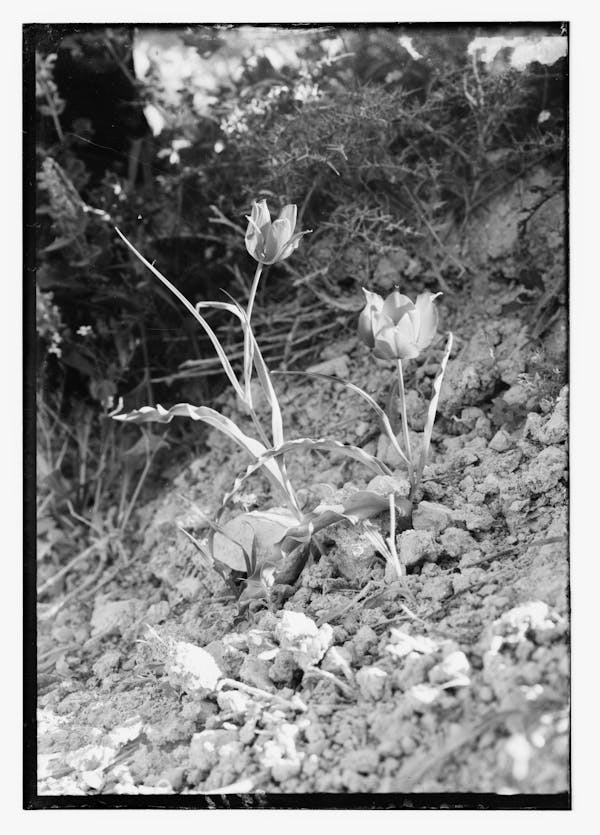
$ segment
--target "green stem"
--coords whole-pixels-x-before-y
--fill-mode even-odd
[[[263,268],[263,264],[259,261],[251,287],[246,313],[248,326],[244,333],[244,382],[246,398],[250,408],[252,405],[251,380],[254,354],[254,349],[252,340],[250,334],[250,322],[259,281]]]
[[[246,314],[248,320],[244,338],[245,342],[244,350],[245,364],[245,384],[247,400],[246,405],[259,436],[264,445],[268,448],[275,444],[275,439],[271,442],[267,437],[252,404],[252,395],[250,386],[254,353],[254,345],[251,335],[250,318],[263,266],[259,261],[252,285]],[[286,493],[292,509],[301,521],[303,517],[295,492],[286,472],[285,463],[277,461],[277,466],[281,474]]]
[[[247,326],[245,330],[244,341],[245,386],[247,405],[251,415],[253,422],[262,441],[267,447],[271,446],[255,412],[252,403],[251,380],[254,355],[254,344],[251,335],[251,318],[258,286],[264,265],[259,261],[252,283],[246,312]],[[284,462],[277,462],[291,507],[301,521],[303,517],[295,492],[287,475]]]
[[[256,294],[263,267],[263,265],[260,261],[257,266],[257,267],[251,288],[249,298],[247,309],[247,314],[248,322],[250,322],[252,312],[254,304]]]
[[[414,471],[412,453],[409,434],[404,386],[402,363],[402,359],[397,359],[397,365],[399,381],[399,392],[401,411],[403,434],[408,462],[408,472],[411,485],[414,491]]]

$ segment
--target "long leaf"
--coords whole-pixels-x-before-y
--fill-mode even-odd
[[[259,380],[267,398],[272,414],[272,430],[274,446],[279,446],[284,442],[282,416],[280,406],[265,362],[244,310],[233,298],[231,303],[223,302],[201,302],[195,307],[211,307],[228,311],[234,315],[240,320],[245,334],[248,333],[254,350],[253,358]],[[249,373],[246,368],[245,373],[247,382]]]
[[[225,291],[224,292],[233,300],[230,302],[206,301],[198,302],[195,307],[198,312],[203,308],[208,308],[227,311],[238,318],[242,326],[244,338],[243,363],[243,373],[244,387],[248,404],[252,407],[252,402],[250,386],[252,366],[249,360],[250,353],[248,348],[249,330],[247,319],[243,310],[239,304]]]
[[[441,362],[440,367],[433,383],[433,394],[429,406],[424,431],[422,452],[416,476],[415,489],[419,486],[426,462],[431,441],[432,434],[443,378],[452,347],[453,341],[453,334],[449,331],[444,355]]]
[[[347,499],[335,504],[322,504],[306,515],[302,523],[289,529],[285,534],[283,549],[288,551],[290,546],[288,541],[286,548],[285,539],[306,542],[316,533],[331,525],[343,520],[349,521],[353,524],[383,512],[388,506],[388,499],[371,491],[359,491]]]
[[[282,551],[290,551],[294,541],[307,542],[312,536],[325,528],[345,519],[355,526],[358,522],[363,522],[387,510],[390,505],[389,497],[367,490],[355,493],[335,504],[321,504],[311,512],[306,514],[302,523],[289,529],[282,541]],[[402,498],[394,499],[396,510],[405,521],[411,516],[412,505],[409,500]]]
[[[276,464],[269,457],[265,457],[267,450],[263,444],[242,432],[233,421],[208,407],[199,407],[188,404],[180,403],[167,410],[159,404],[155,407],[146,406],[128,413],[113,415],[113,419],[125,422],[138,424],[149,422],[169,423],[173,418],[179,416],[202,421],[212,426],[222,432],[252,455],[256,460],[257,468],[264,466],[267,475],[273,480],[287,493],[283,478]]]
[[[248,366],[248,361],[253,362],[256,368],[258,377],[266,396],[271,410],[271,420],[273,447],[280,447],[284,442],[282,415],[279,402],[273,386],[269,372],[251,327],[245,310],[227,293],[232,303],[222,302],[199,302],[196,308],[209,307],[225,310],[238,317],[243,327],[245,341],[244,346],[244,368],[246,395],[246,400],[249,410],[253,409],[251,390],[250,386],[251,370]],[[297,505],[294,490],[287,473],[286,462],[282,459],[278,464],[284,487],[293,504]],[[247,349],[249,343],[252,350]]]
[[[196,319],[208,335],[216,351],[224,370],[237,394],[244,403],[246,399],[246,396],[216,335],[208,323],[199,312],[179,290],[149,262],[145,259],[127,238],[115,226],[115,231],[133,253],[181,302]]]
[[[355,384],[340,378],[318,372],[284,371],[277,371],[276,374],[287,374],[300,375],[314,378],[327,380],[344,386],[349,390],[354,392],[364,399],[380,418],[384,430],[395,450],[408,466],[410,466],[409,460],[401,449],[388,417],[384,410],[380,407],[371,395]]]
[[[358,461],[374,471],[379,475],[392,475],[391,471],[384,463],[374,456],[355,446],[347,445],[332,439],[321,439],[302,438],[286,442],[281,447],[265,451],[257,461],[249,465],[245,473],[237,478],[232,489],[223,499],[219,515],[223,512],[230,501],[240,490],[248,478],[269,460],[295,450],[323,450],[335,452]]]
[[[249,355],[251,363],[253,361],[262,387],[268,401],[272,414],[272,428],[273,442],[274,446],[279,446],[284,443],[282,416],[278,399],[273,386],[268,368],[265,362],[253,332],[245,310],[232,298],[233,305],[235,305],[239,313],[243,325],[247,331],[250,340],[251,350]]]
[[[231,303],[215,302],[204,302],[197,305],[197,307],[206,306],[218,309],[223,309],[232,313],[238,317],[242,325],[244,341],[243,346],[243,377],[247,403],[252,407],[252,400],[251,383],[254,349],[255,341],[251,329],[248,316],[241,306],[227,291],[222,291],[231,299]]]

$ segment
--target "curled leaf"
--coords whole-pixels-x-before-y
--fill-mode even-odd
[[[370,407],[378,416],[384,432],[388,437],[394,449],[405,463],[410,467],[410,462],[400,446],[395,433],[388,416],[371,395],[355,384],[331,375],[325,374],[318,372],[280,371],[274,373],[285,374],[290,374],[306,376],[317,379],[321,379],[340,384],[349,390],[359,395],[362,399],[366,401]]]
[[[378,475],[391,475],[390,469],[376,457],[356,446],[345,444],[335,440],[323,438],[319,439],[302,438],[289,441],[277,448],[265,451],[257,461],[249,465],[245,473],[237,478],[232,489],[223,499],[220,513],[222,513],[233,498],[243,486],[249,477],[269,461],[295,450],[303,451],[322,450],[333,452],[349,457],[363,464]]]
[[[353,525],[373,517],[389,509],[389,499],[372,491],[367,490],[356,492],[339,503],[333,504],[322,503],[311,512],[306,515],[304,521],[288,530],[281,546],[284,552],[288,553],[297,542],[305,542],[314,534],[333,524],[343,520],[349,521]],[[412,504],[406,499],[399,498],[396,502],[396,509],[403,519],[409,518],[412,511]]]
[[[268,451],[263,444],[242,432],[234,422],[211,408],[181,403],[173,406],[167,410],[159,404],[155,407],[146,406],[128,413],[113,415],[113,419],[120,421],[140,424],[148,422],[168,423],[175,417],[180,416],[202,421],[208,424],[222,432],[252,455],[257,461],[257,468],[264,467],[268,478],[288,494],[284,478],[275,462],[265,455]]]
[[[247,571],[246,559],[243,553],[250,554],[254,551],[255,571],[263,566],[266,561],[275,564],[280,561],[283,555],[277,546],[286,534],[289,528],[297,524],[297,517],[284,508],[276,508],[268,511],[253,511],[236,516],[221,526],[219,530],[213,532],[209,540],[209,546],[214,559],[236,571]]]

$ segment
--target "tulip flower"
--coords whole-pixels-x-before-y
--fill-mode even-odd
[[[248,224],[245,236],[246,247],[250,255],[258,262],[254,278],[250,290],[246,314],[247,322],[249,327],[257,290],[261,275],[264,266],[274,264],[288,258],[299,245],[300,240],[309,230],[296,234],[297,207],[293,204],[286,205],[281,211],[277,220],[272,222],[266,199],[259,202],[253,202],[251,216],[247,216]],[[251,398],[250,381],[254,356],[254,348],[248,327],[244,334],[244,344],[246,391],[246,397]]]
[[[248,225],[245,237],[246,246],[249,253],[255,260],[264,265],[271,265],[288,258],[298,246],[301,238],[308,232],[294,233],[297,215],[297,205],[290,204],[285,206],[280,213],[278,219],[272,222],[266,201],[264,199],[259,202],[254,202],[252,207],[251,216],[247,217]]]
[[[396,361],[399,383],[400,410],[406,455],[403,455],[408,465],[408,473],[411,486],[411,496],[415,494],[419,483],[426,454],[425,446],[421,462],[416,471],[411,446],[407,415],[402,360],[415,358],[431,344],[436,332],[438,321],[438,314],[433,302],[441,293],[424,292],[418,296],[415,303],[396,289],[384,300],[380,295],[363,289],[366,299],[366,305],[359,317],[358,328],[359,335],[378,358]]]
[[[376,356],[382,359],[398,360],[415,358],[433,342],[438,322],[438,314],[433,302],[441,293],[424,292],[418,296],[415,303],[396,289],[384,300],[378,294],[362,289],[366,297],[366,305],[359,317],[358,330],[361,339],[371,348]]]

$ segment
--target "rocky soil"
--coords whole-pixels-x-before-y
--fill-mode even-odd
[[[545,288],[528,286],[520,240],[507,240],[461,293],[440,299],[441,331],[453,330],[456,344],[447,370],[422,495],[410,528],[397,534],[397,549],[409,573],[402,582],[388,577],[384,561],[360,526],[341,523],[321,535],[322,556],[308,564],[295,586],[275,586],[269,608],[257,605],[240,613],[229,586],[205,563],[179,526],[199,537],[248,459],[216,433],[208,435],[206,453],[181,468],[168,491],[136,512],[139,542],[118,574],[85,601],[72,601],[52,615],[52,603],[41,604],[39,617],[38,790],[40,795],[255,793],[365,793],[482,792],[509,794],[565,792],[569,786],[568,399],[560,205],[553,215],[546,206],[538,227],[530,222],[528,258],[537,260]],[[406,475],[363,401],[341,387],[306,377],[275,377],[289,436],[335,437],[377,453],[402,481]],[[357,463],[315,452],[290,457],[289,474],[306,504],[368,485],[373,477]],[[374,360],[352,334],[353,322],[346,335],[323,343],[320,359],[385,402],[394,371],[387,363]],[[426,355],[407,364],[409,426],[417,448],[432,382],[443,351],[442,333]],[[265,508],[274,502],[259,475],[238,498],[241,509]],[[220,404],[226,415],[245,420],[231,397]],[[385,514],[374,521],[386,535],[390,524]]]

